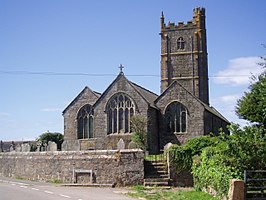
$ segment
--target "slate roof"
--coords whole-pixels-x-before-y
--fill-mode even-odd
[[[140,86],[135,83],[129,81],[130,83],[140,94],[150,105],[151,106],[155,107],[154,101],[158,98],[158,95]]]
[[[206,110],[216,116],[228,123],[230,123],[226,118],[213,107],[208,105],[202,101],[197,97],[190,92],[177,81],[173,81],[167,88],[155,101],[155,104],[160,98],[161,97],[168,91],[166,90],[170,89],[174,84],[178,84],[181,87],[191,95],[199,102],[204,106],[205,110]]]
[[[228,123],[230,123],[224,116],[213,107],[211,106],[209,106],[205,104],[204,106],[206,110],[207,110],[211,113],[222,119]],[[202,103],[204,104],[203,101]]]

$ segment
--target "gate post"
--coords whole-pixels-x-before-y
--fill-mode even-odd
[[[244,181],[242,180],[232,179],[230,182],[230,187],[228,195],[229,199],[230,200],[244,200]]]

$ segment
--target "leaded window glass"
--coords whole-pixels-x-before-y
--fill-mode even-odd
[[[108,102],[106,107],[107,119],[107,134],[120,133],[127,133],[131,132],[130,125],[130,119],[135,113],[135,105],[134,103],[129,96],[123,93],[118,93],[113,96]]]
[[[188,114],[187,110],[185,106],[178,102],[173,102],[167,106],[165,113],[165,117],[167,128],[167,132],[170,133],[183,133],[187,132],[187,124]]]
[[[78,125],[77,129],[78,133],[77,135],[78,139],[94,138],[93,137],[93,113],[91,105],[88,104],[88,105],[83,106],[79,111],[77,117],[77,125]]]

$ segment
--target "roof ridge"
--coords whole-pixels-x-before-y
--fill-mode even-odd
[[[141,86],[131,81],[128,82],[130,82],[134,85],[150,93],[154,95],[159,96],[159,95]]]
[[[175,84],[177,84],[181,87],[187,92],[195,98],[199,103],[203,105],[205,109],[211,112],[216,115],[216,116],[221,118],[226,121],[229,122],[221,113],[212,106],[205,103],[196,96],[186,89],[182,84],[175,80],[176,81],[173,81],[155,101],[155,105],[156,104],[159,98],[171,87]]]
[[[94,91],[89,88],[91,87],[85,86],[83,90],[74,98],[62,112],[64,114],[71,105],[84,93],[86,89],[90,90],[98,99],[101,95],[101,94]]]

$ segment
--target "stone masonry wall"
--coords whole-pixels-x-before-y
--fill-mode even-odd
[[[93,183],[102,184],[110,184],[118,186],[124,186],[138,184],[142,184],[144,176],[144,167],[143,160],[144,156],[143,151],[135,149],[136,150],[107,150],[95,151],[63,152],[59,151],[55,152],[22,152],[0,153],[0,175],[11,177],[20,177],[26,179],[32,180],[49,181],[58,180],[64,183],[73,183],[73,169],[84,169],[93,171]],[[87,179],[78,179],[78,182],[83,183]]]
[[[164,95],[160,97],[160,99],[156,102],[156,106],[162,111],[161,115],[159,131],[160,135],[160,144],[161,148],[169,142],[176,144],[181,144],[185,143],[188,139],[204,135],[204,108],[200,102],[197,99],[178,84],[174,82]],[[182,134],[178,134],[168,133],[167,130],[166,125],[164,121],[164,113],[167,107],[170,103],[176,101],[182,104],[186,107],[188,111],[187,124],[187,132]]]
[[[64,139],[67,140],[76,140],[77,138],[77,115],[80,109],[84,106],[88,104],[93,105],[96,101],[98,98],[98,96],[87,87],[84,88],[84,89],[72,103],[70,105],[72,106],[67,107],[63,114],[64,118]]]
[[[120,134],[123,139],[129,134],[127,133],[117,134],[119,135],[118,137],[114,137],[110,136],[107,138],[107,113],[105,112],[106,106],[110,98],[115,94],[120,92],[126,94],[132,99],[136,106],[135,110],[135,114],[137,115],[141,115],[145,117],[147,117],[148,104],[147,103],[139,93],[130,85],[128,81],[124,76],[120,76],[119,79],[114,82],[108,90],[104,93],[102,99],[95,104],[94,113],[94,137],[99,139],[101,138],[107,141],[108,141],[107,146],[106,146],[104,141],[96,143],[96,149],[108,149],[112,148],[113,149],[117,149],[117,142],[119,141]]]

